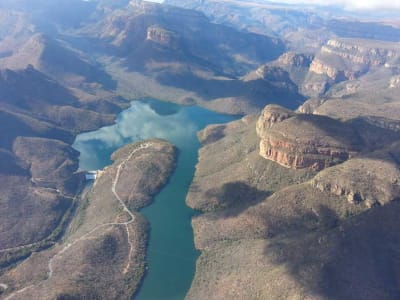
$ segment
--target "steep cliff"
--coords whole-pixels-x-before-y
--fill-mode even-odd
[[[302,87],[303,93],[313,96],[319,96],[326,92],[332,85],[343,81],[354,80],[371,71],[381,68],[387,68],[399,65],[400,52],[398,43],[369,40],[342,38],[340,39],[331,39],[324,45],[316,55],[310,66],[308,75]]]
[[[295,169],[304,168],[310,168],[315,170],[319,170],[342,162],[356,155],[362,148],[363,142],[355,130],[349,125],[327,117],[312,115],[295,114],[282,108],[280,110],[275,106],[267,106],[264,110],[257,124],[257,132],[260,138],[260,155],[268,159],[275,161],[284,166]]]
[[[177,34],[173,32],[156,25],[152,25],[147,28],[147,35],[146,40],[152,41],[163,46],[169,47],[170,48],[177,49],[179,45],[179,38]]]
[[[396,161],[399,157],[399,146],[394,145],[387,150],[375,153],[362,157],[352,159],[340,165],[329,168],[321,172],[313,179],[312,184],[321,191],[327,191],[340,196],[345,195],[350,203],[355,203],[363,202],[369,207],[377,205],[384,205],[390,202],[398,199],[400,192],[400,171]]]
[[[397,273],[400,239],[398,231],[400,206],[398,202],[400,175],[398,167],[400,159],[398,137],[389,130],[376,129],[371,124],[367,126],[359,119],[343,122],[322,116],[296,114],[284,108],[270,105],[265,108],[255,125],[256,117],[250,117],[222,126],[213,126],[201,132],[202,147],[194,179],[187,198],[187,204],[203,212],[194,217],[192,223],[195,236],[195,245],[202,253],[197,262],[195,279],[188,294],[187,299],[378,299],[397,299]],[[255,126],[260,137],[268,141],[273,140],[273,151],[280,154],[274,160],[261,158],[254,130]],[[380,140],[379,136],[386,136],[385,141],[373,144],[371,140]],[[373,145],[384,149],[371,152]],[[261,155],[266,154],[261,143]],[[359,153],[354,158],[352,152]],[[349,289],[349,285],[357,287]]]

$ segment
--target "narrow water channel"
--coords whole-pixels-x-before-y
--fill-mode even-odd
[[[131,107],[120,114],[115,125],[104,127],[96,131],[85,133],[78,136],[73,146],[81,152],[80,161],[80,168],[84,170],[92,170],[101,169],[111,163],[110,158],[111,153],[122,146],[131,142],[155,137],[166,139],[175,145],[179,150],[179,155],[177,167],[167,186],[155,197],[153,204],[140,211],[150,223],[151,229],[147,257],[148,269],[142,285],[135,299],[140,300],[180,300],[184,298],[190,286],[195,270],[195,262],[199,253],[194,249],[191,221],[194,211],[185,205],[185,200],[188,189],[193,177],[198,157],[199,143],[196,135],[197,131],[209,124],[224,123],[235,119],[235,117],[216,113],[196,106],[187,107],[149,99],[132,102]]]

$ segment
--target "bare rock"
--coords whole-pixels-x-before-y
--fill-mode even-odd
[[[299,67],[309,67],[310,64],[312,60],[312,55],[293,53],[295,52],[286,52],[279,57],[277,61],[279,64],[284,65]]]
[[[308,168],[316,170],[321,170],[325,168],[342,162],[356,155],[361,149],[363,143],[357,132],[351,125],[324,116],[296,114],[285,113],[282,118],[280,115],[268,114],[268,108],[259,119],[258,124],[274,124],[273,128],[271,125],[264,126],[258,125],[257,128],[258,135],[261,139],[260,144],[260,155],[267,159],[272,160],[284,166],[295,169]],[[278,124],[276,120],[280,121]]]
[[[361,157],[352,159],[340,165],[332,167],[322,171],[314,178],[312,182],[315,187],[322,191],[328,191],[336,195],[342,195],[346,196],[349,202],[354,203],[364,202],[369,207],[376,205],[383,205],[396,199],[400,193],[400,171],[396,163],[389,153],[384,154],[374,155],[370,157]]]
[[[283,121],[295,115],[296,114],[292,111],[281,106],[273,104],[269,105],[267,105],[262,112],[256,126],[257,132],[260,136],[264,133],[266,129],[270,128],[275,124]]]
[[[146,39],[154,42],[161,45],[171,48],[176,48],[178,45],[178,35],[175,33],[159,26],[157,25],[152,25],[147,28],[147,35]]]

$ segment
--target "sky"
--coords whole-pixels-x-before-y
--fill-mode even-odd
[[[391,10],[395,9],[400,10],[400,0],[273,0],[279,2],[292,3],[296,4],[305,3],[309,4],[330,5],[343,5],[346,9],[351,10]]]
[[[275,2],[281,2],[298,4],[303,3],[311,4],[328,5],[343,5],[344,8],[348,10],[391,10],[395,9],[396,10],[400,10],[400,0],[269,0]],[[164,0],[146,0],[148,1],[162,3]]]
[[[400,0],[270,0],[268,1],[277,2],[292,3],[296,4],[305,3],[309,4],[330,5],[343,5],[346,9],[351,10],[373,10],[377,9],[382,10],[391,10],[393,9],[400,10]],[[146,1],[162,3],[165,0],[146,0]]]

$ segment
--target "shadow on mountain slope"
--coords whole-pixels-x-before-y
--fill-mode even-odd
[[[400,299],[400,234],[398,230],[400,223],[400,202],[396,201],[384,206],[377,207],[360,215],[348,219],[339,225],[326,230],[288,237],[277,242],[273,242],[265,248],[265,255],[272,258],[276,264],[286,266],[292,276],[309,292],[319,295],[324,299]],[[325,213],[335,219],[335,212],[326,207]],[[296,223],[298,220],[284,220],[286,223]]]

